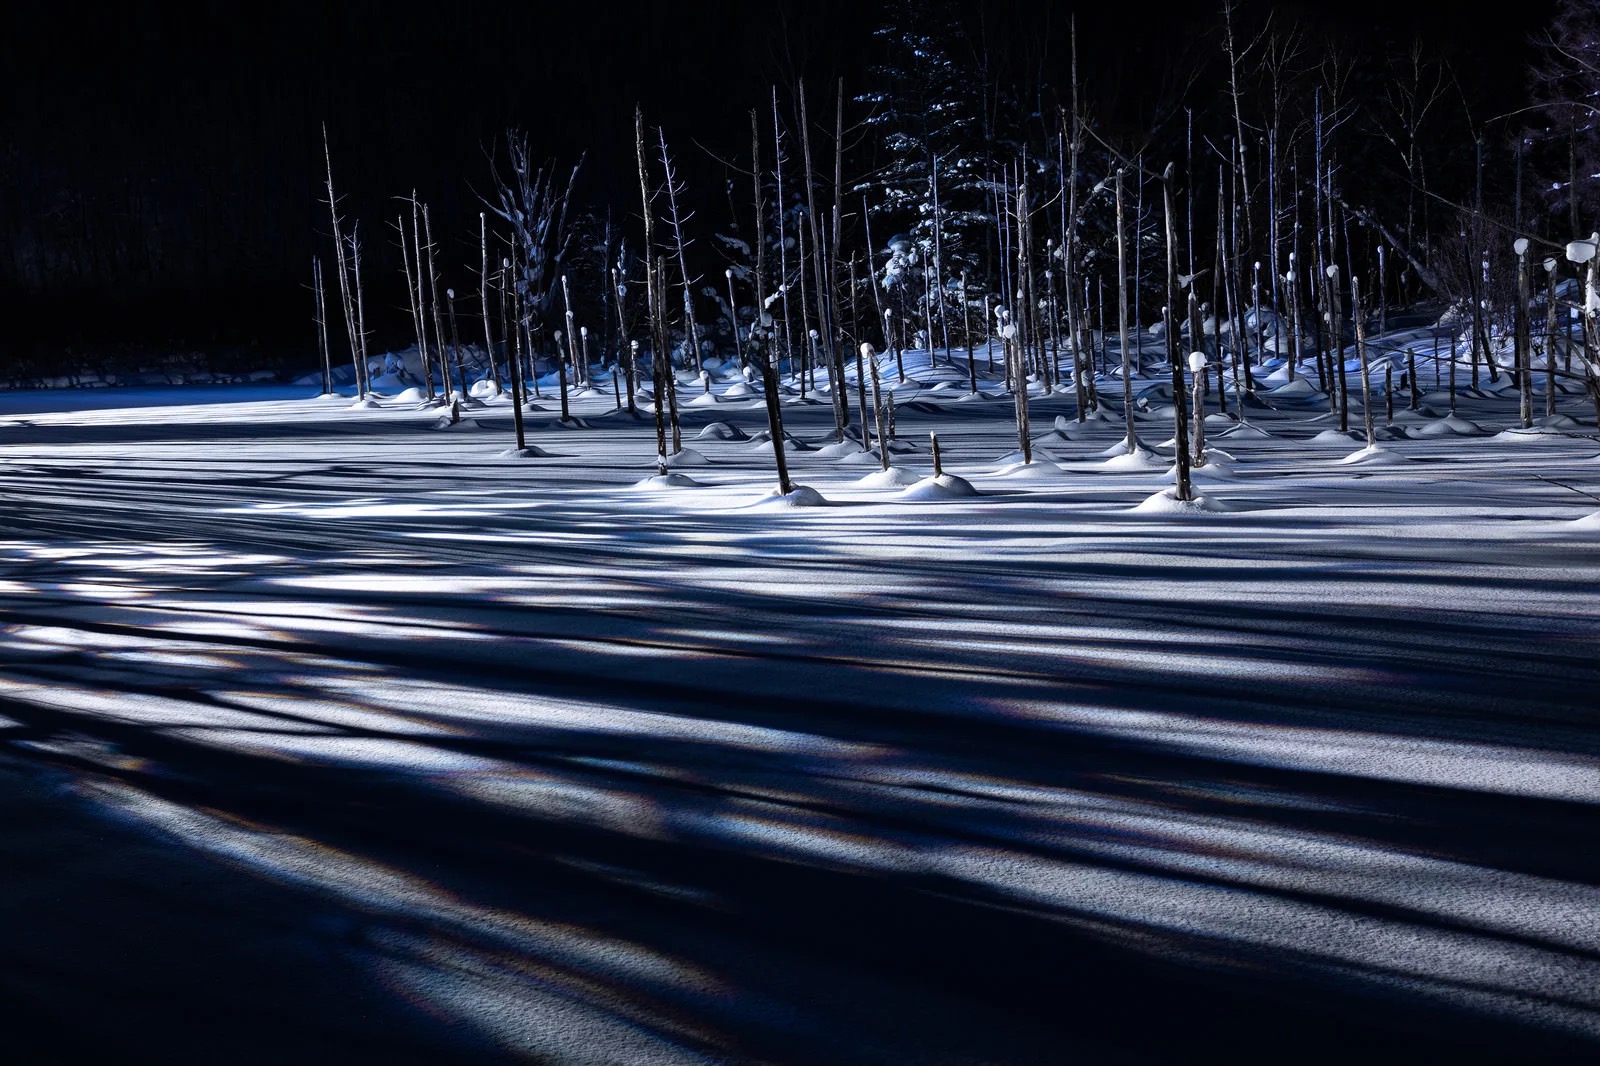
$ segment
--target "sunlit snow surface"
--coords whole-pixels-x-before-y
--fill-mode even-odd
[[[706,459],[687,484],[656,483],[653,422],[614,415],[609,397],[574,401],[586,431],[529,413],[529,437],[548,457],[514,457],[505,398],[440,432],[438,411],[386,399],[371,408],[240,390],[213,404],[156,403],[67,412],[78,393],[0,397],[0,795],[9,798],[0,975],[17,1010],[88,1031],[203,1035],[227,1062],[229,1036],[282,1055],[381,1053],[389,1061],[704,1062],[1140,1062],[1272,1054],[1292,1034],[1343,1034],[1377,1057],[1412,1042],[1462,1058],[1482,1049],[1522,1048],[1533,1062],[1600,1056],[1600,525],[1600,446],[1591,423],[1514,436],[1515,394],[1463,396],[1471,437],[1421,415],[1381,446],[1385,463],[1345,462],[1359,446],[1296,389],[1292,405],[1251,413],[1252,431],[1207,430],[1229,457],[1198,508],[1171,504],[1166,462],[1107,463],[1122,415],[1078,425],[1069,394],[1033,398],[1039,471],[1017,471],[1010,399],[961,399],[967,374],[912,355],[907,370],[935,390],[899,389],[897,476],[864,479],[878,461],[831,443],[831,407],[790,402],[788,463],[815,506],[774,507],[771,451],[699,431],[713,421],[764,431],[759,399],[684,409],[684,435]],[[945,467],[978,494],[903,491],[930,472],[927,431],[938,431]],[[1140,418],[1142,443],[1161,459],[1171,422]],[[287,976],[226,991],[264,957]],[[338,984],[301,989],[292,975],[327,971]],[[1561,411],[1593,416],[1577,394]]]

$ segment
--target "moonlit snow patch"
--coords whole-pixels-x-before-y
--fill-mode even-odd
[[[916,482],[899,494],[899,498],[910,501],[926,501],[974,497],[981,495],[976,488],[964,478],[950,474],[943,474],[936,477],[928,477]]]

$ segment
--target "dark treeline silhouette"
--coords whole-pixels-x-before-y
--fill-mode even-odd
[[[831,129],[835,81],[845,79],[846,184],[866,189],[897,160],[881,129],[864,124],[883,109],[865,97],[896,90],[896,51],[908,33],[930,33],[953,58],[994,166],[1051,153],[1069,91],[1070,12],[1021,3],[712,5],[628,1],[555,16],[536,5],[485,6],[409,20],[376,3],[181,12],[39,6],[14,15],[3,58],[12,83],[0,128],[0,299],[8,326],[0,338],[15,368],[54,367],[121,347],[208,350],[266,345],[309,363],[311,258],[331,244],[321,191],[321,126],[326,121],[347,217],[364,225],[375,344],[405,344],[409,330],[398,247],[388,225],[395,198],[416,189],[433,207],[442,258],[464,292],[477,257],[476,215],[491,187],[489,155],[512,128],[528,130],[536,153],[569,160],[588,153],[578,194],[592,219],[614,204],[619,231],[639,228],[631,126],[635,102],[673,138],[687,191],[706,231],[737,232],[741,210],[724,191],[740,178],[748,110],[766,108],[777,85],[791,132],[798,83],[809,86],[819,142]],[[1493,36],[1463,37],[1459,18],[1435,25],[1426,14],[1360,4],[1335,21],[1318,10],[1249,3],[1233,12],[1240,45],[1251,136],[1260,135],[1268,41],[1299,40],[1280,72],[1295,127],[1309,122],[1310,86],[1319,79],[1342,86],[1349,110],[1337,132],[1343,193],[1396,228],[1454,224],[1436,196],[1468,201],[1483,184],[1496,206],[1507,204],[1517,123],[1488,121],[1533,101],[1536,52],[1525,39],[1551,21],[1552,4],[1518,5]],[[1085,111],[1099,137],[1125,151],[1144,149],[1153,168],[1183,157],[1189,112],[1197,137],[1217,137],[1234,119],[1219,11],[1199,8],[1170,23],[1104,10],[1077,16]],[[1395,146],[1381,141],[1375,117],[1412,70],[1411,38],[1421,32],[1422,78],[1441,71],[1447,87],[1420,133],[1426,189]],[[1528,148],[1525,198],[1530,218],[1555,214],[1540,163],[1566,159],[1561,150]],[[878,241],[916,221],[887,207]],[[1423,295],[1413,273],[1398,295]],[[858,243],[859,211],[845,221]]]

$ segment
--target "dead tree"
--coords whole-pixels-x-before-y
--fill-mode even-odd
[[[486,217],[484,213],[480,211],[480,301],[490,379],[497,392],[500,388],[500,382],[496,365],[494,344],[492,335],[488,292],[489,280]]]
[[[313,285],[315,290],[316,302],[315,320],[318,330],[319,351],[323,361],[322,394],[329,395],[333,392],[331,361],[331,354],[326,325],[325,290],[320,259],[313,256]]]
[[[662,324],[661,305],[663,296],[658,290],[661,280],[653,258],[654,236],[654,217],[653,198],[650,191],[645,152],[642,110],[636,107],[635,126],[636,156],[643,212],[647,302],[647,314],[651,329],[653,382],[653,403],[658,449],[658,476],[666,476],[668,469],[667,440],[664,407],[666,400],[666,380],[670,375],[670,365],[663,369],[664,353],[667,342]]]
[[[323,128],[326,170],[326,188],[336,254],[335,264],[340,288],[341,302],[359,398],[365,398],[366,390],[358,321],[348,276],[345,249],[346,240],[338,210],[331,168],[331,151],[329,147],[326,124]]]
[[[1176,327],[1175,304],[1178,298],[1176,235],[1174,216],[1173,167],[1170,163],[1161,177],[1166,255],[1166,300],[1163,312],[1166,344],[1171,373],[1174,415],[1174,432],[1177,500],[1186,501],[1192,500],[1189,442],[1187,438],[1187,401],[1185,396],[1182,361],[1178,344],[1178,331]]]
[[[413,284],[412,268],[403,215],[397,219],[402,255],[402,263],[407,290],[409,307],[418,344],[419,357],[422,361],[423,372],[425,377],[429,376],[425,345],[424,328],[416,289]],[[432,391],[430,379],[429,386],[430,399]],[[417,266],[420,272],[420,258]]]
[[[756,304],[756,321],[752,324],[751,335],[752,354],[761,372],[769,424],[769,433],[781,495],[788,496],[793,490],[787,466],[778,377],[772,347],[772,318],[766,306],[764,287],[765,260],[763,218],[765,208],[761,176],[758,115],[752,110],[751,117],[756,261],[754,273]]]
[[[1132,372],[1132,355],[1128,332],[1127,299],[1126,237],[1124,219],[1123,178],[1124,172],[1119,166],[1115,174],[1116,237],[1118,283],[1117,306],[1119,341],[1121,353],[1123,393],[1125,421],[1125,450],[1130,454],[1136,451],[1139,445],[1135,425],[1131,378]]]
[[[537,165],[532,158],[525,133],[507,131],[507,174],[497,163],[491,168],[496,198],[486,206],[511,227],[515,273],[515,288],[523,317],[522,326],[532,334],[535,323],[544,323],[549,313],[555,279],[560,276],[574,236],[567,223],[572,194],[583,159],[574,164],[563,183],[558,183],[554,164]]]
[[[1367,350],[1365,310],[1361,302],[1359,279],[1353,275],[1350,282],[1351,290],[1351,312],[1354,324],[1359,371],[1361,379],[1363,410],[1363,423],[1368,449],[1377,447],[1370,389],[1370,372]]]
[[[664,135],[664,130],[658,129],[668,207],[667,222],[671,232],[673,254],[679,269],[688,346],[697,372],[702,369],[700,333],[693,306],[692,287],[699,279],[691,276],[685,252],[692,242],[684,236],[684,226],[692,217],[692,213],[681,214],[677,198],[685,187],[677,177]]]

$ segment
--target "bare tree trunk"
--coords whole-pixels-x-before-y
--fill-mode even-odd
[[[480,211],[480,304],[483,323],[490,379],[498,393],[500,389],[500,382],[496,362],[489,307],[488,286],[489,286],[486,217],[484,213]]]
[[[1173,389],[1175,458],[1176,462],[1176,497],[1181,501],[1192,500],[1189,443],[1187,436],[1187,406],[1183,377],[1183,363],[1179,353],[1174,305],[1178,298],[1176,238],[1173,199],[1173,166],[1169,164],[1162,178],[1164,223],[1166,254],[1166,303],[1164,310],[1165,337]]]
[[[561,332],[556,335],[558,346],[558,378],[560,390],[560,418],[563,423],[571,422],[569,400],[567,364],[569,357],[575,368],[577,363],[576,352],[574,317],[570,301],[570,292],[567,276],[562,274],[561,283],[564,309],[563,314],[566,351],[559,350],[563,340]]]
[[[427,365],[425,360],[423,339],[424,329],[420,314],[416,292],[412,285],[410,258],[406,237],[403,215],[398,218],[398,224],[402,254],[402,262],[408,297],[408,301],[414,328],[418,341],[419,356],[424,357],[423,365],[424,375],[427,376]],[[419,270],[420,268],[420,249],[419,251]]]
[[[411,200],[412,208],[412,244],[416,257],[416,273],[415,302],[418,325],[419,346],[428,402],[432,405],[437,399],[433,382],[432,363],[427,341],[428,328],[427,315],[427,305],[424,291],[423,258],[420,223],[421,210],[414,189]],[[448,391],[448,377],[441,372],[441,380]],[[441,365],[443,360],[443,354],[440,348],[439,353]]]
[[[438,296],[439,274],[436,267],[434,256],[435,246],[431,236],[431,223],[429,207],[425,204],[422,209],[423,224],[427,250],[428,272],[430,281],[429,290],[436,345],[436,350],[439,354],[441,381],[448,399],[451,392],[449,369],[446,361],[442,319]]]
[[[454,303],[454,288],[446,290],[448,316],[450,321],[451,345],[459,382],[461,399],[464,405],[469,396],[468,388],[457,327]]]
[[[325,293],[322,270],[319,258],[313,257],[313,271],[316,300],[316,324],[318,328],[319,351],[323,361],[322,394],[327,396],[333,392],[331,361],[331,353],[326,324]]]
[[[769,433],[781,495],[788,496],[793,490],[787,466],[778,377],[770,342],[764,345],[757,339],[769,332],[766,328],[772,318],[766,309],[764,288],[765,254],[763,216],[765,208],[761,179],[759,136],[759,121],[753,110],[751,116],[756,258],[754,277],[756,304],[756,321],[752,328],[752,336],[762,376],[769,424]]]
[[[1130,454],[1136,451],[1139,443],[1136,432],[1131,381],[1132,367],[1132,353],[1129,343],[1127,313],[1127,298],[1126,242],[1123,201],[1123,169],[1119,167],[1115,174],[1116,239],[1118,280],[1117,305],[1119,340],[1121,353],[1125,430],[1125,449]]]
[[[803,165],[807,204],[807,216],[811,237],[813,273],[817,326],[832,383],[830,394],[835,418],[837,439],[843,441],[848,419],[848,408],[843,392],[842,364],[839,359],[834,339],[837,329],[834,321],[833,290],[827,282],[832,273],[825,254],[816,205],[813,160],[809,137],[809,123],[805,88],[802,80],[798,87]],[[836,154],[836,171],[839,164]]]
[[[871,449],[871,431],[866,398],[866,375],[862,353],[869,347],[859,339],[859,318],[857,272],[857,260],[852,256],[850,267],[851,320],[857,343],[854,345],[857,375],[858,409],[860,413],[861,441],[863,448]]]
[[[1545,347],[1546,363],[1546,385],[1545,414],[1547,418],[1553,418],[1556,413],[1556,394],[1555,345],[1557,326],[1557,302],[1555,260],[1547,261],[1548,286]]]
[[[1359,280],[1356,276],[1352,275],[1350,283],[1351,287],[1352,315],[1354,323],[1359,370],[1361,378],[1364,429],[1368,449],[1376,447],[1375,429],[1371,403],[1370,374],[1367,352],[1365,310],[1361,302]]]
[[[352,254],[351,261],[355,289],[356,333],[359,353],[358,360],[358,385],[362,399],[370,388],[368,373],[367,333],[364,322],[364,301],[361,274],[361,246],[359,241],[357,225],[352,228],[350,240]]]
[[[881,467],[884,471],[889,469],[885,420],[885,414],[875,351],[869,343],[863,341],[859,350],[866,360],[870,369],[874,410],[875,432]]]
[[[1532,425],[1531,336],[1529,321],[1530,283],[1526,253],[1527,243],[1519,238],[1517,254],[1517,279],[1518,293],[1515,317],[1516,368],[1520,395],[1520,417],[1523,429],[1529,429]]]
[[[620,261],[619,265],[612,268],[612,279],[615,290],[615,303],[619,343],[618,360],[625,372],[626,406],[630,415],[638,416],[635,396],[638,385],[637,374],[637,342],[627,337],[627,330],[624,303],[625,284],[622,280]],[[737,345],[737,324],[734,306],[730,301],[730,315],[735,315],[734,326],[735,341]]]
[[[964,270],[961,277],[962,325],[962,333],[968,358],[969,382],[970,395],[977,395],[979,391],[976,377],[975,352],[970,325],[970,306],[968,292],[968,273]]]
[[[349,285],[344,248],[345,239],[337,207],[331,168],[331,151],[329,147],[326,124],[323,128],[325,157],[327,172],[326,187],[336,253],[336,269],[340,287],[341,301],[353,365],[356,372],[356,385],[358,392],[358,400],[365,397],[365,387],[360,360],[360,342],[358,336],[358,328]]]
[[[523,405],[526,400],[526,389],[522,380],[521,351],[522,346],[520,325],[510,329],[506,329],[506,292],[505,277],[510,265],[510,259],[502,259],[501,283],[499,287],[503,328],[506,335],[508,370],[511,392],[515,446],[519,453],[526,449],[525,425],[523,415]],[[515,306],[511,309],[515,318]]]
[[[669,223],[673,233],[674,249],[682,283],[682,296],[685,318],[686,338],[697,373],[703,370],[700,333],[693,306],[692,289],[695,279],[690,276],[686,256],[686,248],[690,242],[684,239],[683,226],[691,217],[680,215],[676,194],[683,188],[677,179],[662,129],[658,129],[669,204]]]

